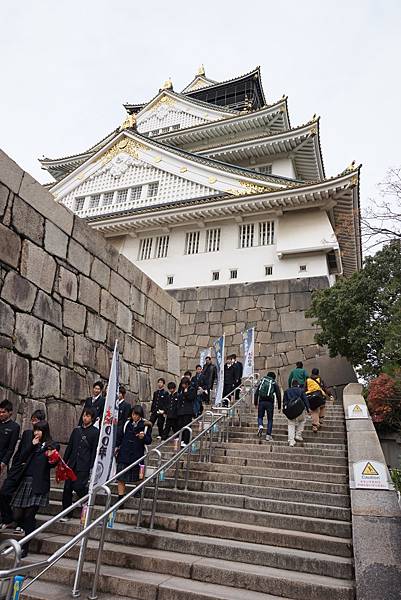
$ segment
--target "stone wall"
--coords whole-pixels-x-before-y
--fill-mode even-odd
[[[256,327],[255,360],[255,370],[261,372],[271,369],[278,372],[281,383],[284,387],[289,373],[297,361],[303,361],[306,368],[319,367],[328,384],[341,386],[355,380],[355,375],[349,363],[342,358],[330,359],[326,349],[315,344],[316,327],[312,323],[312,319],[305,318],[305,311],[310,307],[312,291],[328,287],[327,277],[316,277],[290,280],[260,282],[173,290],[169,293],[180,302],[181,308],[181,323],[180,340],[182,369],[193,369],[199,360],[199,351],[212,345],[213,340],[225,333],[226,353],[234,352],[241,357],[242,332],[249,327]]]
[[[118,339],[121,356],[121,382],[128,387],[131,400],[148,401],[156,377],[176,378],[179,371],[179,304],[80,219],[55,201],[47,191],[4,154],[0,155],[0,399],[7,398],[13,402],[20,419],[26,424],[33,409],[45,406],[55,439],[65,442],[81,411],[80,401],[88,395],[95,380],[107,378],[115,340]]]

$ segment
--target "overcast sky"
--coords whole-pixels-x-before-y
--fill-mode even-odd
[[[41,169],[37,159],[43,155],[53,158],[78,153],[91,146],[124,120],[123,102],[143,102],[152,98],[166,79],[171,76],[176,91],[180,91],[193,77],[202,62],[207,75],[216,80],[225,80],[247,72],[260,65],[267,102],[272,103],[287,93],[292,127],[307,122],[315,112],[321,116],[321,138],[326,175],[336,175],[354,160],[363,164],[361,194],[363,206],[368,197],[377,194],[376,186],[389,167],[401,165],[400,140],[401,79],[400,74],[401,42],[401,2],[397,0],[252,0],[150,1],[140,3],[134,0],[45,0],[2,0],[0,9],[1,35],[0,43],[1,77],[0,147],[41,182],[51,181],[50,175]]]

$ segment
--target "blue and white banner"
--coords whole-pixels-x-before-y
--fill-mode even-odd
[[[203,368],[205,364],[206,358],[212,356],[212,348],[209,347],[201,351],[200,354],[199,363],[202,367]]]
[[[214,341],[213,345],[216,357],[217,383],[216,393],[214,405],[217,406],[221,406],[222,402],[223,395],[224,379],[224,367],[225,337],[224,335]]]
[[[243,377],[248,377],[254,374],[254,348],[255,328],[249,328],[243,332]]]
[[[116,442],[118,415],[119,368],[119,357],[116,340],[115,344],[111,368],[109,378],[103,418],[100,429],[100,433],[96,458],[93,466],[91,478],[88,491],[92,492],[93,488],[106,482],[112,476],[114,453]]]

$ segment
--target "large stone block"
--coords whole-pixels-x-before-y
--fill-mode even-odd
[[[232,298],[230,297],[224,300],[225,304],[225,306],[221,309],[219,310],[225,310],[223,309],[230,310],[228,309],[238,310],[239,304],[239,297],[236,297]],[[213,303],[213,307],[215,306]]]
[[[68,364],[68,354],[67,339],[61,332],[61,331],[49,325],[44,324],[42,347],[41,352],[42,356],[54,362],[67,366]]]
[[[83,220],[76,216],[75,216],[72,234],[73,239],[77,241],[82,246],[87,249],[90,253],[98,258],[107,265],[112,268],[116,269],[118,264],[119,252],[105,240],[102,235],[88,226]]]
[[[117,314],[116,323],[118,327],[127,333],[132,333],[132,313],[130,309],[119,301],[117,301]]]
[[[25,395],[28,393],[29,377],[29,364],[28,360],[3,348],[0,348],[0,385],[10,388],[16,393]]]
[[[13,267],[17,267],[19,260],[21,249],[21,242],[19,236],[8,228],[0,223],[0,256],[1,262],[5,263]]]
[[[295,349],[297,350],[293,350],[286,352],[286,356],[287,358],[288,364],[292,364],[294,365],[299,361],[303,361],[304,357],[303,352],[299,349]]]
[[[130,305],[130,284],[122,277],[117,273],[115,271],[111,271],[109,290],[111,294],[117,298],[126,305]]]
[[[40,361],[32,361],[32,377],[31,394],[33,398],[38,398],[53,397],[60,398],[60,374],[57,369],[47,364]]]
[[[74,332],[81,333],[85,330],[86,315],[86,308],[82,305],[68,300],[64,300],[63,321],[64,327],[73,330]]]
[[[97,258],[94,258],[92,265],[91,272],[91,276],[92,280],[96,281],[100,286],[107,289],[109,287],[110,279],[110,268]]]
[[[8,188],[0,183],[0,217],[3,217],[4,213],[6,209],[9,196],[10,192]]]
[[[87,319],[86,331],[86,335],[93,340],[101,342],[105,342],[107,334],[107,322],[102,318],[92,313],[88,312]]]
[[[271,332],[266,331],[257,331],[256,334],[256,341],[261,343],[266,344],[271,342],[271,338],[272,336]]]
[[[140,364],[140,343],[134,338],[130,335],[126,335],[125,338],[124,355],[124,359],[130,363],[138,365]]]
[[[68,261],[72,266],[85,275],[89,275],[90,271],[91,263],[91,257],[90,253],[74,240],[70,238],[68,249]]]
[[[109,322],[106,342],[107,348],[114,349],[115,342],[118,341],[118,346],[119,352],[123,353],[125,345],[125,336],[124,332],[117,328],[115,324]]]
[[[141,344],[140,348],[141,358],[141,366],[145,365],[149,366],[154,365],[158,367],[157,363],[156,362],[155,349],[146,345],[147,344]]]
[[[256,308],[254,309],[252,309],[248,310],[248,314],[247,316],[249,321],[254,322],[256,322],[261,321],[262,317],[262,313],[260,309]]]
[[[69,440],[72,431],[77,425],[77,415],[75,406],[66,402],[62,403],[51,401],[47,403],[47,410],[49,423],[51,423],[51,433],[53,438],[62,444],[67,444]]]
[[[17,196],[15,195],[12,210],[12,223],[15,230],[19,233],[28,238],[37,244],[42,246],[44,235],[44,218],[27,203]]]
[[[33,306],[37,290],[35,286],[27,280],[22,277],[15,271],[9,271],[6,275],[1,293],[1,297],[17,309],[29,312]]]
[[[37,296],[34,306],[33,310],[33,314],[39,318],[57,327],[61,328],[62,324],[62,314],[61,305],[56,301],[46,294],[41,290],[39,290]]]
[[[139,289],[132,285],[130,289],[130,307],[133,311],[139,315],[143,316],[145,314],[146,306],[146,297],[144,293],[139,290]]]
[[[15,319],[14,312],[10,306],[4,302],[0,301],[0,333],[7,336],[11,336],[13,335]]]
[[[290,303],[290,294],[288,293],[279,293],[274,296],[275,307],[278,309],[284,308],[285,307],[289,307]]]
[[[236,320],[236,315],[237,315],[236,311],[232,310],[227,310],[223,312],[221,316],[221,322],[224,323],[235,322]],[[209,318],[211,314],[213,314],[214,313],[209,313]]]
[[[108,291],[102,289],[101,291],[100,314],[104,317],[110,321],[115,322],[117,317],[117,304],[118,302],[115,297],[111,295]]]
[[[135,320],[133,324],[133,331],[132,333],[134,337],[142,341],[146,344],[153,347],[155,346],[155,331],[145,324]],[[187,333],[193,333],[193,325],[192,327],[192,331]]]
[[[67,255],[68,237],[62,230],[51,222],[52,221],[47,220],[45,224],[45,234],[44,245],[46,250],[51,254],[59,257],[65,259]]]
[[[97,370],[102,378],[107,379],[109,376],[111,363],[112,355],[111,351],[104,346],[100,346],[96,352],[96,366]]]
[[[156,342],[154,351],[155,359],[155,367],[157,364],[157,368],[161,370],[167,371],[167,340],[158,334],[156,334]]]
[[[273,309],[275,306],[275,298],[273,294],[270,294],[266,295],[262,295],[257,298],[256,307],[258,308],[269,309]]]
[[[252,309],[255,307],[256,303],[256,298],[253,296],[244,296],[239,298],[239,302],[238,309],[241,310],[245,310]]]
[[[20,269],[21,275],[38,286],[40,288],[49,293],[52,291],[56,269],[56,263],[52,256],[51,256],[41,248],[37,246],[28,240],[24,240],[22,248]]]
[[[66,400],[78,404],[89,395],[89,386],[85,377],[82,376],[73,370],[62,367],[60,375],[61,387],[61,397]]]
[[[96,357],[96,350],[94,344],[83,336],[75,334],[74,339],[74,363],[84,368],[95,369],[96,363],[95,359]]]
[[[167,368],[168,372],[178,377],[180,372],[180,351],[178,346],[167,341]]]
[[[22,354],[27,355],[33,358],[37,358],[40,352],[42,333],[42,321],[31,315],[24,313],[16,313],[15,330],[15,349]]]
[[[304,330],[312,328],[313,319],[307,319],[303,312],[290,312],[288,313],[284,313],[280,315],[281,329],[283,331],[297,331]]]
[[[303,293],[291,293],[290,298],[291,296],[290,307],[290,311],[295,311],[306,310],[310,308],[311,304],[311,292],[305,292]]]
[[[96,312],[99,312],[100,294],[100,287],[97,283],[86,277],[80,274],[79,279],[79,294],[78,298],[81,303],[92,309]]]
[[[137,371],[138,382],[138,386],[139,400],[142,402],[151,401],[151,390],[150,385],[149,378],[148,374],[142,371]],[[156,382],[153,383],[156,384]]]
[[[315,339],[315,337],[318,331],[317,328],[310,328],[312,329],[308,329],[296,332],[296,343],[297,347],[302,347],[310,345],[316,344]]]
[[[62,296],[68,299],[73,301],[77,300],[78,290],[78,285],[77,276],[71,271],[60,266],[58,276],[58,293]]]

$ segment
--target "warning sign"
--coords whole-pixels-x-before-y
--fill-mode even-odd
[[[363,460],[365,461],[360,461],[354,464],[354,473],[355,487],[362,489],[389,489],[387,470],[386,466],[384,464],[377,461],[369,460]]]
[[[367,419],[369,415],[368,416],[367,406],[364,404],[353,404],[348,406],[348,419]]]

